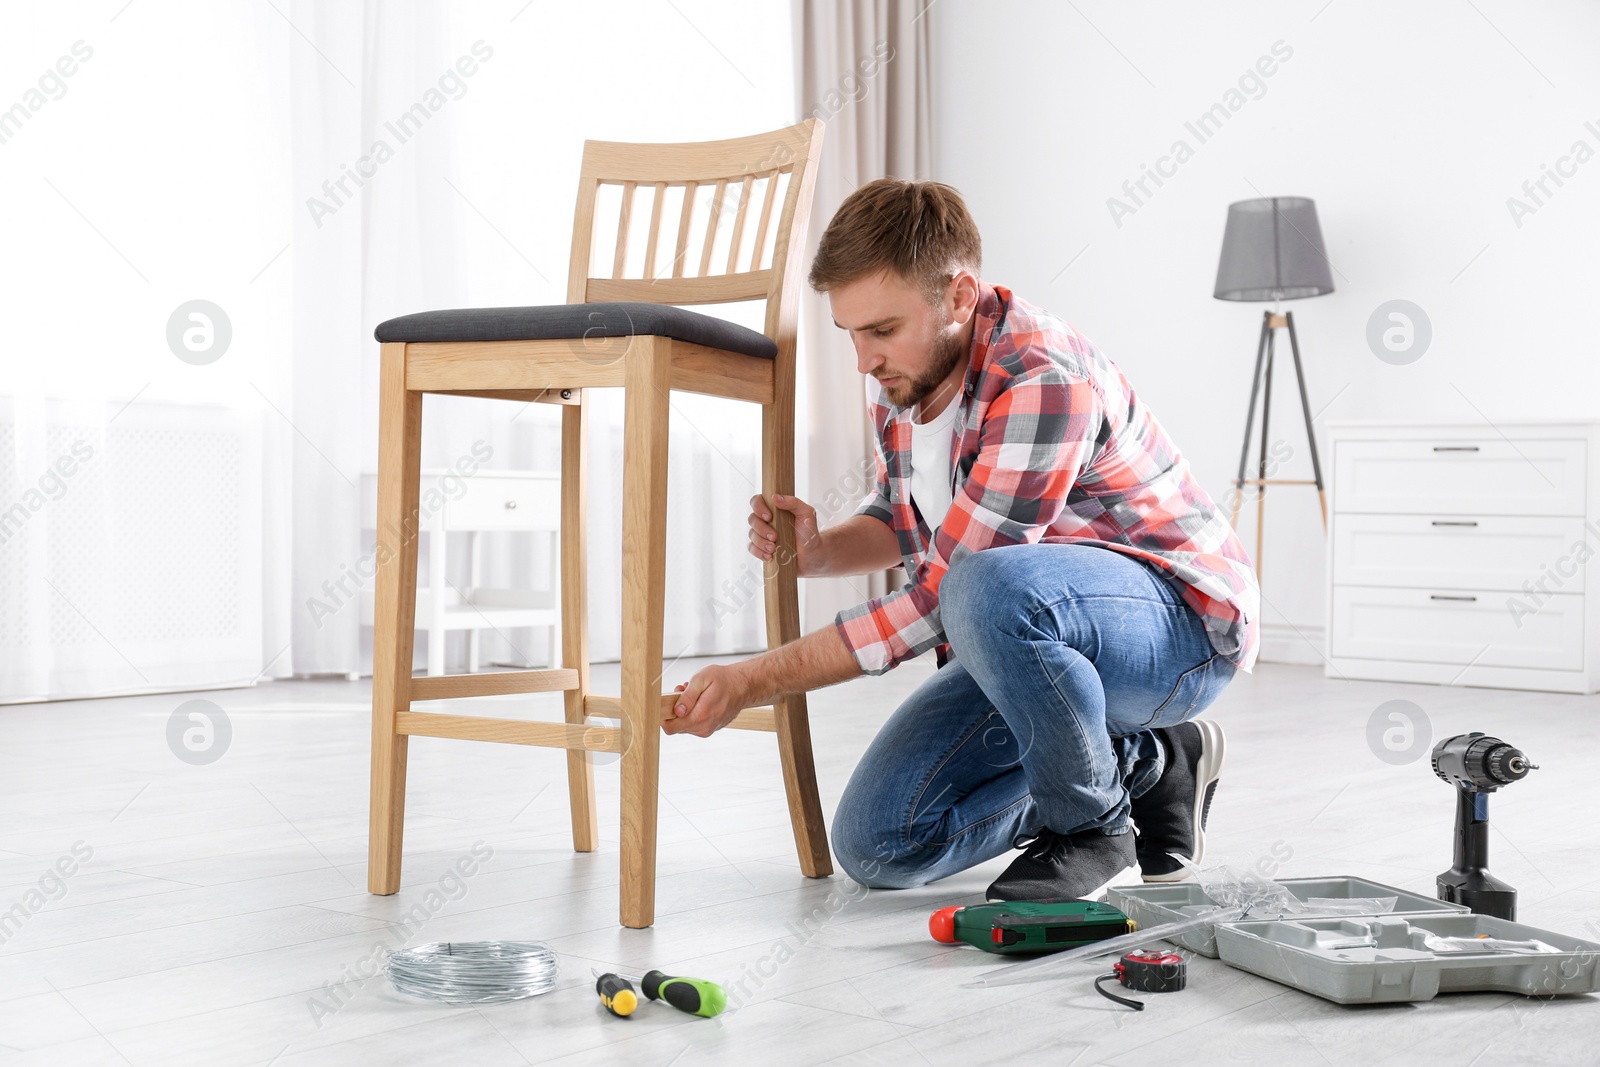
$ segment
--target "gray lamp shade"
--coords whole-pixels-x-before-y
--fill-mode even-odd
[[[1313,199],[1301,197],[1275,197],[1247,200],[1230,204],[1214,291],[1214,298],[1239,301],[1259,301],[1319,296],[1335,290]]]

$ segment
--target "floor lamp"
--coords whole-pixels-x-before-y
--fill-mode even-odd
[[[1316,485],[1325,532],[1327,525],[1325,492],[1292,312],[1278,312],[1275,307],[1280,300],[1319,296],[1333,291],[1334,287],[1313,200],[1301,197],[1272,197],[1230,203],[1214,292],[1215,299],[1239,301],[1274,301],[1275,308],[1263,312],[1243,446],[1241,452],[1229,523],[1236,528],[1245,485],[1256,486],[1258,507],[1255,563],[1259,579],[1264,538],[1264,500],[1268,484]],[[1269,479],[1267,461],[1271,393],[1276,329],[1287,328],[1314,476],[1310,479]],[[1261,400],[1261,433],[1255,478],[1245,478],[1258,396]]]

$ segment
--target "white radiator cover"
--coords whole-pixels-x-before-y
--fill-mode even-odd
[[[256,411],[207,405],[137,403],[107,406],[101,424],[81,417],[83,409],[46,404],[42,423],[0,410],[0,703],[249,685],[262,671],[262,527],[261,420]]]

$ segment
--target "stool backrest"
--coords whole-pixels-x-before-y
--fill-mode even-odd
[[[697,143],[585,142],[569,270],[568,303],[639,301],[677,305],[766,299],[766,334],[780,345],[780,361],[790,365],[798,314],[799,285],[823,125],[810,117],[794,126],[741,138]],[[634,262],[638,236],[634,221],[645,211],[638,201],[649,202],[642,263]],[[620,211],[601,210],[601,198],[620,190]],[[596,261],[609,265],[609,275],[594,274]],[[615,242],[609,242],[609,217],[616,217]],[[596,242],[597,211],[603,238]]]

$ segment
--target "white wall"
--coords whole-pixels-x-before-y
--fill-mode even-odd
[[[1316,199],[1338,291],[1285,305],[1296,316],[1324,460],[1328,419],[1490,420],[1545,416],[1600,416],[1591,308],[1600,275],[1600,98],[1600,4],[1334,1],[1120,4],[1103,0],[952,2],[933,7],[939,44],[936,176],[962,190],[985,236],[984,276],[1071,320],[1122,366],[1219,501],[1228,490],[1238,459],[1261,307],[1211,298],[1227,203],[1256,196],[1305,195]],[[1290,487],[1269,496],[1263,575],[1266,627],[1263,657],[1318,662],[1324,600],[1321,526],[1313,490]],[[1378,360],[1365,343],[1367,320],[1377,306],[1397,297],[1418,303],[1433,323],[1432,345],[1416,363],[1398,367]],[[1277,477],[1311,476],[1284,338],[1275,386],[1272,436],[1295,450]],[[1204,144],[1186,129],[1279,42],[1293,53],[1232,103],[1238,108]],[[1195,151],[1139,207],[1121,189],[1180,140]],[[1558,164],[1572,174],[1538,206],[1521,188]],[[1137,209],[1116,224],[1106,202],[1114,195]],[[1506,201],[1515,195],[1535,209],[1516,223]],[[1253,506],[1240,533],[1254,551]]]

